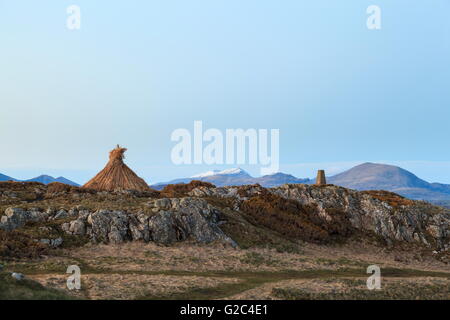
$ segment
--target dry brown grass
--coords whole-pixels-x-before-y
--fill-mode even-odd
[[[342,211],[334,210],[329,212],[333,220],[331,221],[325,221],[320,218],[317,207],[312,205],[305,205],[301,204],[297,201],[286,199],[276,195],[266,192],[250,198],[242,203],[241,210],[250,217],[250,222],[267,227],[289,238],[299,239],[312,242],[320,243],[324,243],[351,235],[352,231],[351,225]]]
[[[397,252],[380,251],[378,247],[357,243],[335,246],[304,244],[304,253],[281,253],[274,250],[261,248],[242,250],[222,246],[218,244],[200,246],[187,243],[180,243],[169,247],[134,242],[118,245],[87,245],[81,248],[65,249],[58,252],[59,256],[52,256],[39,260],[14,261],[6,263],[6,269],[24,273],[28,277],[52,288],[65,288],[67,266],[75,264],[80,266],[82,274],[82,290],[78,293],[78,297],[92,299],[178,298],[182,299],[199,298],[266,299],[312,297],[319,295],[324,298],[332,298],[330,291],[348,298],[363,296],[365,292],[353,291],[361,289],[360,279],[367,278],[366,267],[375,263],[381,267],[383,280],[382,285],[397,277],[401,284],[395,287],[391,297],[403,297],[412,286],[418,290],[422,287],[434,294],[441,295],[435,284],[421,281],[426,277],[431,281],[438,280],[448,287],[449,279],[444,273],[448,274],[448,266],[432,259],[414,260],[413,254],[398,261]],[[402,282],[410,280],[410,284],[404,286]]]
[[[146,212],[152,212],[146,204],[152,199],[161,197],[158,191],[150,189],[144,192],[140,191],[133,191],[103,192],[90,189],[75,187],[59,183],[52,183],[48,185],[32,182],[4,182],[0,184],[0,217],[8,207],[28,209],[34,208],[39,210],[44,211],[50,208],[56,210],[63,209],[67,211],[76,207],[83,208],[87,210],[95,211],[100,209],[121,210],[135,213],[139,211]]]
[[[335,278],[331,277],[323,279],[292,279],[268,283],[253,289],[251,289],[229,297],[226,299],[265,300],[270,300],[289,299],[294,300],[317,299],[415,299],[450,299],[449,288],[450,284],[449,280],[445,278],[425,277],[403,278],[382,278],[381,286],[381,290],[368,290],[366,284],[367,278]]]
[[[32,237],[20,231],[8,231],[0,230],[0,259],[8,260],[15,259],[21,259],[26,258],[33,259],[41,257],[44,254],[48,254],[48,247],[40,243],[35,241]]]
[[[65,184],[57,182],[53,182],[47,185],[47,194],[52,195],[50,194],[61,193],[80,192],[84,191],[81,188]]]
[[[176,197],[182,197],[188,195],[186,194],[196,188],[201,187],[215,188],[215,186],[214,185],[210,183],[197,180],[193,180],[187,184],[172,184],[165,186],[163,190],[161,192],[161,196],[163,197],[167,197],[171,198]]]
[[[22,191],[27,190],[31,187],[40,187],[44,186],[44,185],[38,182],[27,182],[7,181],[2,181],[4,182],[0,182],[0,191],[13,191],[11,192],[18,191]]]
[[[269,297],[281,299],[296,300],[396,300],[450,300],[450,282],[444,278],[432,278],[428,277],[420,278],[415,277],[410,279],[382,278],[381,289],[373,290],[368,290],[366,283],[366,278],[334,279],[307,281],[300,283],[274,285]]]
[[[82,275],[81,282],[82,290],[78,291],[69,291],[66,286],[67,275],[33,275],[29,277],[47,287],[63,290],[67,294],[75,295],[80,298],[85,298],[95,300],[130,300],[137,299],[148,296],[166,296],[172,294],[178,294],[189,290],[203,288],[209,288],[228,283],[234,283],[239,281],[239,279],[221,277],[181,276],[159,275],[129,274],[121,274],[107,273],[103,274],[90,274]]]
[[[407,199],[395,193],[387,191],[381,190],[371,190],[369,191],[362,191],[361,193],[370,195],[371,196],[381,201],[386,202],[391,206],[395,208],[402,206],[414,205],[414,201],[412,200]]]

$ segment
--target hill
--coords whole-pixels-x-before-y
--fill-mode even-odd
[[[66,178],[62,177],[55,178],[51,176],[47,175],[43,175],[27,180],[23,180],[26,182],[39,182],[45,184],[53,183],[54,182],[58,182],[69,185],[75,186],[79,186],[80,185]]]
[[[45,184],[48,184],[53,182],[57,182],[73,186],[80,186],[80,185],[64,177],[61,177],[55,178],[51,176],[47,175],[41,175],[37,177],[31,179],[25,180],[20,180],[10,177],[6,175],[0,174],[0,182],[3,181],[12,181],[33,182],[37,182]]]
[[[6,175],[0,174],[0,181],[17,181],[17,180],[13,178]]]
[[[354,167],[344,172],[328,178],[328,183],[357,190],[384,190],[394,192],[411,199],[424,200],[450,200],[450,185],[435,183],[430,183],[417,177],[412,173],[399,167],[390,165],[371,163],[365,163]]]

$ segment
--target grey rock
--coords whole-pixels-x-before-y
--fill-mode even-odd
[[[60,237],[52,240],[51,241],[50,245],[55,248],[56,248],[62,245],[63,243],[63,239]]]
[[[70,222],[68,229],[69,233],[75,235],[84,236],[86,232],[86,227],[85,222],[81,219],[77,219],[77,220]]]
[[[189,239],[202,243],[209,243],[215,241],[222,241],[230,244],[236,247],[236,243],[230,238],[224,234],[222,230],[218,227],[220,212],[216,209],[208,204],[205,200],[192,198],[182,198],[175,202],[171,202],[176,209],[167,211],[162,210],[156,215],[150,218],[148,223],[152,240],[157,243],[168,244]]]
[[[215,241],[223,241],[236,247],[236,243],[222,232],[218,225],[220,212],[202,199],[185,198],[179,199],[170,199],[166,198],[155,200],[148,205],[157,209],[157,213],[150,217],[141,212],[135,214],[118,211],[100,210],[96,212],[84,215],[80,212],[77,219],[62,225],[62,229],[69,234],[89,237],[92,242],[113,243],[117,244],[127,241],[152,241],[164,244],[168,244],[189,239],[203,243],[207,243]]]
[[[31,209],[30,211],[26,211],[20,208],[7,208],[5,211],[5,215],[1,217],[0,222],[0,229],[6,230],[8,231],[16,229],[22,227],[29,221],[41,221],[45,220],[46,216],[44,212],[37,211],[37,209]]]
[[[7,208],[5,211],[5,215],[1,218],[2,228],[2,229],[9,230],[13,230],[23,226],[28,221],[30,217],[28,213],[24,210],[20,208]]]
[[[38,211],[34,209],[27,211],[21,208],[14,208],[10,207],[5,210],[5,215],[1,217],[0,222],[0,229],[4,230],[9,231],[22,227],[29,221],[44,221],[47,217],[46,213]]]
[[[171,207],[171,203],[170,199],[166,198],[162,198],[164,199],[159,199],[154,202],[154,207],[158,208],[159,209],[170,209]]]
[[[24,275],[20,273],[15,273],[15,272],[11,274],[12,277],[17,280],[20,281],[25,279],[25,276]]]
[[[44,244],[46,245],[50,245],[51,244],[51,240],[49,239],[40,239],[39,241]]]
[[[56,211],[52,208],[47,208],[47,210],[45,211],[48,216],[52,216],[55,215]]]
[[[55,221],[57,219],[61,219],[66,218],[70,216],[68,212],[66,210],[62,209],[58,211],[54,217]]]
[[[63,241],[63,240],[60,236],[59,238],[53,239],[41,239],[38,241],[46,245],[56,248],[62,245]]]
[[[150,233],[148,225],[148,220],[150,219],[143,214],[139,214],[137,215],[130,215],[129,218],[129,226],[131,234],[132,239],[135,241],[144,240],[142,241],[148,242],[150,239]]]
[[[115,243],[120,243],[130,239],[128,230],[128,215],[121,211],[116,211],[100,210],[88,216],[87,221],[91,230],[91,240],[95,242],[102,242],[106,243],[110,242]]]
[[[64,223],[61,225],[61,229],[65,232],[71,234],[70,229],[70,223]]]

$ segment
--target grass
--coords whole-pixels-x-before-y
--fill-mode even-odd
[[[298,288],[272,288],[272,295],[277,298],[285,300],[446,300],[450,299],[450,283],[442,283],[422,284],[407,282],[400,282],[388,283],[378,290],[368,290],[364,280],[343,279],[339,281],[347,287],[340,291],[322,292],[313,292]]]
[[[351,277],[358,278],[367,276],[365,270],[357,269],[343,269],[338,271],[322,270],[294,271],[274,272],[208,272],[196,273],[164,272],[165,275],[173,275],[178,274],[214,277],[225,277],[236,278],[240,280],[239,282],[222,284],[215,287],[207,288],[203,288],[193,287],[183,292],[161,295],[144,295],[138,298],[141,300],[196,300],[221,299],[229,297],[260,286],[267,283],[272,283],[285,280],[294,279],[337,279]],[[305,292],[288,289],[279,288],[272,294],[276,297],[289,300],[296,298],[298,292],[298,298],[307,299],[324,299],[334,297],[331,295],[327,296],[313,295],[306,295]],[[398,278],[411,277],[430,276],[439,277],[444,275],[450,279],[450,274],[443,274],[431,272],[424,272],[416,270],[407,270],[395,269],[390,271],[390,274],[395,274]],[[437,287],[431,286],[425,286],[426,292],[435,292],[435,297],[442,296],[449,284],[441,290]],[[398,290],[394,291],[389,299],[399,299],[401,292],[406,292],[409,288],[402,291]],[[340,297],[353,298],[358,299],[358,292],[351,292],[350,294],[344,293]],[[355,279],[341,279],[348,284],[352,283],[357,284],[366,282]],[[383,276],[388,278],[389,272],[384,272]],[[359,299],[366,299],[362,292]],[[422,287],[417,285],[416,291]]]
[[[206,288],[194,285],[180,292],[155,294],[137,293],[137,299],[186,299],[190,300],[205,299],[220,299],[229,297],[260,286],[269,283],[292,279],[342,279],[342,281],[349,281],[342,278],[352,278],[356,279],[368,276],[365,267],[359,265],[359,261],[352,261],[344,258],[333,261],[340,266],[346,266],[335,270],[320,269],[312,270],[257,271],[206,271],[200,272],[192,271],[160,270],[156,271],[132,270],[107,270],[87,263],[83,260],[67,257],[59,262],[39,261],[24,263],[5,263],[5,270],[19,272],[26,275],[65,274],[67,265],[72,264],[79,265],[83,275],[95,274],[104,275],[158,275],[182,277],[197,277],[230,278],[239,280],[232,283],[223,283],[213,287]],[[424,271],[411,269],[382,268],[382,277],[399,278],[432,277],[437,277],[450,279],[450,273]],[[58,291],[52,291],[28,282],[23,283],[32,285],[36,292],[43,291],[43,294],[25,292],[15,289],[5,288],[9,298],[26,299],[58,299]],[[247,252],[242,258],[242,262],[257,265],[267,264],[271,265],[278,263],[261,254],[253,252]],[[311,298],[331,298],[331,296],[312,296],[303,292],[289,291],[285,287],[273,293],[277,297],[283,297],[283,299]],[[356,297],[365,298],[364,294],[357,291],[351,291],[347,298]],[[114,263],[120,260],[109,256],[104,259],[104,263]],[[433,296],[438,297],[436,288],[430,287],[425,287],[426,292],[437,293]],[[12,277],[8,282],[18,285]],[[154,252],[149,249],[149,256],[155,256]],[[400,293],[392,296],[392,298],[401,297]],[[83,296],[89,298],[87,290]],[[128,258],[123,260],[128,263]],[[333,262],[329,260],[324,262]]]
[[[345,266],[349,266],[364,267],[368,265],[367,262],[364,262],[355,260],[351,260],[347,258],[343,257],[342,257],[338,259],[335,259],[318,258],[314,261],[322,265],[331,266],[336,266],[340,267]]]
[[[293,288],[273,288],[272,295],[277,298],[286,299],[423,299],[427,298],[440,299],[446,298],[444,292],[446,292],[448,298],[449,282],[442,287],[432,284],[390,284],[383,287],[384,291],[374,291],[363,290],[357,287],[365,285],[364,281],[359,279],[368,277],[365,267],[353,268],[348,267],[335,270],[320,269],[312,270],[289,270],[272,272],[268,271],[215,271],[195,272],[170,270],[156,271],[106,270],[87,264],[83,260],[76,261],[72,258],[66,258],[70,260],[50,264],[45,262],[26,263],[8,263],[4,265],[6,270],[19,272],[30,275],[50,274],[65,274],[65,268],[68,263],[80,265],[83,275],[96,274],[107,275],[158,275],[182,277],[230,278],[239,280],[231,283],[223,283],[213,287],[204,288],[198,285],[194,285],[180,292],[154,294],[139,293],[136,299],[155,299],[172,300],[185,299],[189,300],[208,299],[223,299],[253,289],[268,283],[274,283],[285,280],[308,279],[319,279],[332,282],[339,281],[345,284],[349,289],[342,292],[326,293],[328,292],[315,293]],[[4,272],[0,274],[0,299],[72,299],[68,295],[58,290],[46,288],[31,280],[17,281],[11,277],[10,273]],[[383,278],[408,279],[419,277],[443,278],[450,279],[450,273],[425,271],[409,269],[383,268],[382,274]],[[258,264],[273,263],[273,261],[267,261],[263,255],[248,252],[242,259],[247,263]],[[359,263],[343,259],[335,260],[342,265],[356,265]],[[89,298],[87,290],[83,296]]]
[[[248,264],[256,266],[266,265],[267,266],[275,266],[280,264],[280,262],[257,252],[247,252],[240,260],[240,262],[244,264]]]

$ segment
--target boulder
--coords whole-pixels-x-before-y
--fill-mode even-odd
[[[15,273],[15,272],[11,274],[12,277],[18,281],[24,280],[25,278],[25,276],[24,275],[20,273]]]
[[[222,230],[218,227],[220,212],[202,199],[190,198],[183,198],[179,199],[175,198],[173,199],[160,199],[154,202],[154,208],[159,210],[156,215],[152,216],[149,220],[148,224],[152,240],[157,243],[168,244],[189,239],[202,243],[208,243],[220,240],[235,246],[237,245],[233,240],[224,234]]]

